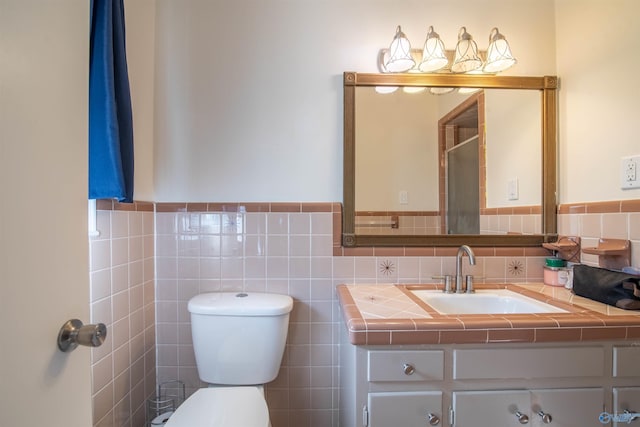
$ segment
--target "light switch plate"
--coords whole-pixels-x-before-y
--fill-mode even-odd
[[[620,176],[621,188],[624,189],[640,188],[640,154],[635,156],[623,157],[621,160],[621,165]]]
[[[513,178],[509,180],[508,179],[507,188],[507,196],[508,200],[517,200],[519,199],[518,178]]]
[[[406,205],[409,203],[408,198],[408,191],[404,190],[401,190],[399,193],[399,203],[402,205]]]

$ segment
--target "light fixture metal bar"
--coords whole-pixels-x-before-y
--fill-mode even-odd
[[[367,73],[345,72],[344,77],[344,85],[373,86],[420,86],[441,87],[462,86],[472,88],[502,88],[506,86],[510,89],[557,89],[557,78],[551,76],[539,77],[517,76],[507,76],[480,74],[418,73]]]

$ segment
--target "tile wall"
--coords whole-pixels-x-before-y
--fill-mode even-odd
[[[100,201],[97,215],[97,228],[101,234],[90,239],[91,323],[105,323],[108,331],[107,338],[101,347],[92,349],[93,403],[93,426],[98,427],[116,426],[121,427],[145,427],[146,400],[155,394],[156,366],[155,333],[154,213],[152,204],[136,203],[131,205],[117,204],[117,208],[130,210],[113,210],[112,202]]]
[[[187,300],[199,292],[222,290],[264,291],[291,294],[295,300],[286,352],[279,377],[265,388],[274,427],[338,426],[338,337],[341,326],[334,287],[341,283],[435,283],[433,276],[454,272],[455,248],[341,248],[340,243],[340,205],[333,203],[307,204],[281,203],[250,204],[160,203],[155,206],[155,232],[153,213],[146,212],[99,211],[99,227],[105,230],[101,236],[91,240],[91,262],[93,319],[108,319],[113,342],[94,351],[94,399],[97,425],[143,426],[143,398],[153,393],[155,382],[153,369],[157,367],[157,382],[179,379],[187,384],[189,393],[202,385],[198,379],[192,348]],[[632,241],[633,265],[640,266],[640,200],[602,204],[568,205],[560,208],[559,233],[581,235],[586,245],[601,237],[627,238]],[[475,248],[478,262],[472,269],[465,261],[465,274],[473,274],[493,282],[541,282],[543,261],[548,252],[538,248]],[[156,310],[154,343],[154,300]],[[154,255],[155,259],[155,296],[154,291]],[[586,256],[584,262],[594,262]]]
[[[455,248],[428,249],[421,255],[409,256],[396,250],[379,251],[375,254],[357,249],[339,248],[340,204],[279,204],[224,206],[200,204],[177,205],[158,204],[156,218],[156,271],[158,382],[179,379],[186,383],[190,392],[203,385],[198,379],[192,347],[187,300],[200,292],[224,290],[235,291],[263,291],[290,294],[295,301],[283,366],[277,379],[265,388],[274,427],[316,427],[337,426],[339,393],[338,384],[340,318],[334,287],[341,283],[436,283],[432,277],[455,271]],[[545,250],[517,248],[509,249],[477,248],[478,264],[470,269],[465,261],[465,271],[492,281],[541,281]]]
[[[626,200],[624,201],[614,201],[583,204],[568,204],[560,206],[558,221],[558,230],[560,235],[577,236],[581,237],[582,247],[596,247],[600,238],[622,239],[631,241],[631,265],[640,268],[640,200]],[[581,261],[586,264],[597,265],[599,257],[583,253]]]

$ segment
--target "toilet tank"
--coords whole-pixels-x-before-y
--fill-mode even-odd
[[[289,321],[289,316],[293,306],[293,299],[287,295],[260,293],[228,292],[202,293],[192,298],[187,305],[190,313],[193,344],[198,372],[201,380],[210,384],[239,385],[253,385],[266,383],[275,379],[279,371],[285,347]]]

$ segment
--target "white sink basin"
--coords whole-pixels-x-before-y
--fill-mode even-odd
[[[411,292],[438,312],[442,314],[517,314],[540,313],[564,313],[568,311],[506,289],[483,289],[471,294],[448,294],[438,290],[411,290]]]

